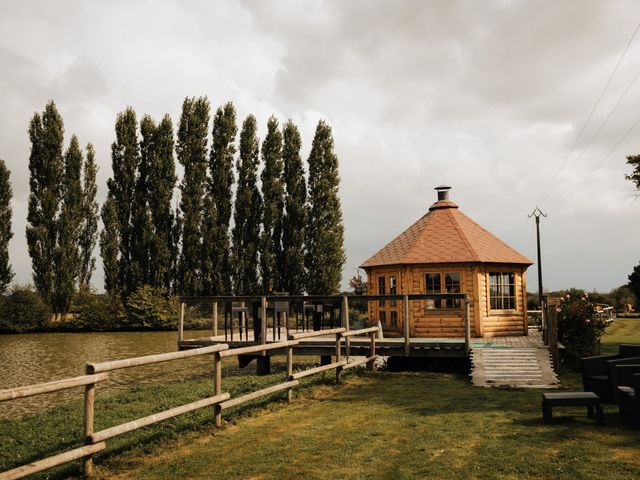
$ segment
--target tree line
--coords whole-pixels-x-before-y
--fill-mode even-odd
[[[43,112],[34,114],[28,129],[31,146],[29,159],[30,187],[26,234],[32,265],[34,286],[55,314],[68,313],[75,293],[91,291],[91,278],[95,268],[94,250],[97,245],[104,265],[104,287],[109,296],[124,300],[143,287],[178,295],[263,294],[282,291],[291,293],[330,294],[339,291],[342,268],[345,262],[343,221],[339,196],[339,167],[330,126],[324,121],[318,122],[305,170],[300,152],[302,143],[298,127],[290,120],[283,125],[273,116],[268,120],[266,134],[260,143],[257,122],[252,114],[243,119],[239,134],[235,108],[231,101],[213,111],[206,97],[186,97],[176,130],[168,114],[158,121],[146,114],[140,120],[131,106],[117,115],[111,153],[112,176],[108,179],[106,201],[99,207],[97,197],[95,150],[89,142],[84,149],[74,134],[64,150],[64,123],[53,100],[46,105]],[[0,160],[0,292],[4,292],[14,276],[7,254],[11,231],[11,188],[9,172]],[[176,173],[176,160],[184,171],[180,180]]]

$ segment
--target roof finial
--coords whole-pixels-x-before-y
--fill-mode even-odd
[[[438,201],[446,201],[449,199],[448,192],[451,188],[450,186],[441,185],[434,188],[437,192],[437,197]]]

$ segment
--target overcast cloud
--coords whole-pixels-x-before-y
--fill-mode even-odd
[[[622,284],[640,259],[640,202],[635,202],[624,155],[640,153],[640,125],[605,160],[605,156],[640,117],[640,81],[634,84],[589,149],[582,151],[640,68],[640,33],[632,44],[592,120],[558,178],[557,187],[539,204],[640,20],[640,7],[635,1],[303,1],[177,2],[150,1],[0,2],[0,154],[12,172],[14,191],[14,237],[9,250],[18,283],[31,282],[31,268],[24,235],[27,211],[29,142],[26,129],[31,116],[54,98],[65,121],[67,143],[74,132],[83,144],[93,142],[96,148],[100,202],[106,196],[106,180],[111,174],[109,151],[116,114],[128,105],[157,118],[168,112],[177,123],[183,97],[207,95],[214,107],[232,100],[240,118],[254,112],[263,137],[268,117],[274,113],[282,122],[291,117],[301,129],[306,159],[317,121],[323,117],[332,125],[339,160],[348,260],[343,273],[343,286],[361,263],[426,212],[435,198],[434,185],[453,185],[451,197],[467,215],[535,261],[535,230],[527,216],[537,204],[548,214],[542,229],[545,286],[551,289],[567,287],[607,290]],[[102,291],[101,260],[93,282]],[[529,270],[529,291],[535,290],[535,266]]]

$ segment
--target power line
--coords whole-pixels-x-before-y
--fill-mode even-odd
[[[554,187],[554,182],[575,149],[578,142],[585,130],[602,99],[611,82],[636,35],[640,28],[640,24],[639,22],[621,55],[614,69],[608,79],[599,96],[589,114],[580,131],[574,141],[569,152],[564,158],[560,166],[556,171],[546,189],[543,193],[538,201],[539,204],[546,199],[553,191],[556,185]]]

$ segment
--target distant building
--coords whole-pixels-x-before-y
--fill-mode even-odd
[[[456,204],[447,199],[449,187],[437,187],[438,199],[424,216],[361,265],[368,275],[368,293],[373,294],[455,293],[470,294],[471,334],[477,337],[523,335],[527,334],[526,295],[526,271],[532,262],[462,213]],[[461,300],[423,300],[410,302],[409,321],[411,337],[463,337],[464,331]],[[386,334],[393,335],[402,332],[402,302],[391,301],[369,302],[369,315],[372,320],[380,322]]]

